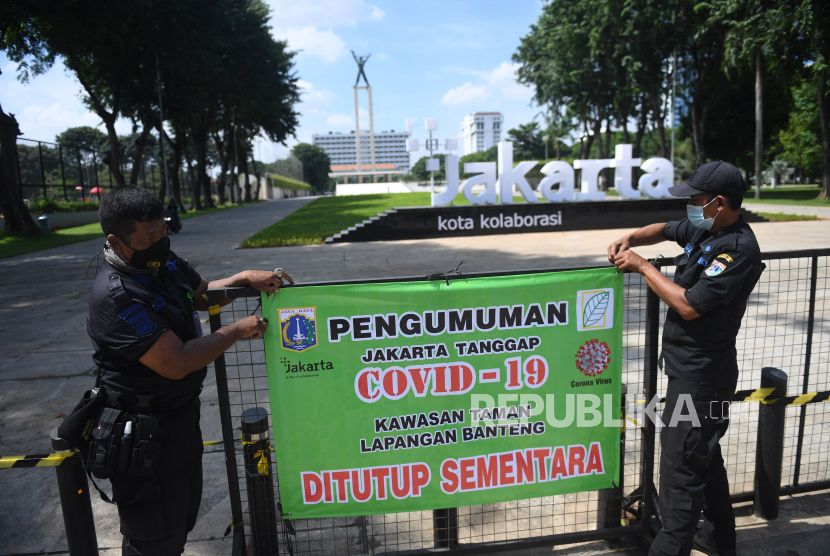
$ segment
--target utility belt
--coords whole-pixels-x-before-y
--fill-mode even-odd
[[[154,484],[160,464],[165,415],[192,403],[199,395],[201,390],[180,398],[164,399],[151,395],[125,393],[99,387],[87,392],[73,412],[59,428],[59,434],[81,452],[83,464],[91,478],[108,479],[114,477],[145,478],[144,483],[131,501],[118,502],[121,506],[131,504],[142,498]],[[112,502],[92,480],[104,501]]]
[[[150,394],[136,394],[128,392],[120,392],[113,390],[107,390],[107,399],[106,403],[107,407],[119,409],[133,413],[161,414],[176,411],[187,405],[196,399],[202,391],[201,385],[198,391],[179,398],[166,399]]]
[[[164,414],[177,410],[193,402],[199,396],[201,388],[197,391],[181,398],[165,399],[152,395],[137,394],[106,390],[106,405],[98,415],[84,459],[88,470],[98,478],[109,478],[113,476],[140,477],[154,477],[159,464],[163,429]]]

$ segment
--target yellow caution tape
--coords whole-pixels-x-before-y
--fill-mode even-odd
[[[221,310],[219,305],[213,305],[208,308],[208,314],[211,316],[219,314]]]

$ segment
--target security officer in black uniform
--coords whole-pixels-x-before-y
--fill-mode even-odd
[[[608,259],[621,269],[642,274],[650,288],[669,306],[664,327],[662,360],[668,383],[661,435],[660,484],[659,492],[662,527],[650,549],[649,555],[688,555],[694,547],[710,554],[734,555],[736,547],[735,520],[729,496],[729,486],[719,443],[728,426],[728,403],[736,389],[738,374],[736,339],[748,299],[764,268],[755,236],[739,212],[746,185],[738,169],[726,162],[712,162],[699,167],[686,182],[668,189],[672,195],[690,198],[687,208],[688,218],[680,221],[649,225],[612,243],[608,249]],[[676,242],[685,251],[675,259],[676,269],[673,282],[629,248],[659,243],[666,240]],[[686,418],[671,422],[677,408]],[[701,510],[704,517],[702,528],[698,531]]]
[[[92,341],[101,384],[109,394],[108,405],[134,414],[146,414],[158,419],[162,428],[158,470],[151,479],[116,476],[111,478],[113,500],[118,503],[121,531],[124,536],[121,552],[126,556],[148,555],[161,556],[181,554],[189,531],[194,527],[201,499],[202,483],[199,393],[209,364],[241,338],[261,338],[268,327],[265,319],[251,316],[203,337],[198,311],[209,308],[201,295],[210,287],[248,286],[276,294],[287,274],[262,271],[247,271],[209,284],[182,258],[171,251],[163,218],[165,206],[149,192],[137,186],[116,187],[102,199],[98,213],[106,237],[105,260],[93,284],[89,307],[88,332]]]

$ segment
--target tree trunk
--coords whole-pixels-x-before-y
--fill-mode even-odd
[[[226,143],[220,136],[218,132],[213,133],[214,141],[216,145],[220,160],[221,171],[217,181],[217,187],[218,201],[220,206],[225,204],[225,188],[229,163],[230,151],[229,147],[226,150]]]
[[[39,230],[23,201],[22,195],[18,180],[16,149],[16,142],[17,136],[21,135],[18,124],[14,116],[5,114],[0,106],[0,206],[3,212],[4,220],[4,231],[9,232],[16,232],[33,233]]]
[[[698,93],[699,85],[693,95],[691,110],[692,122],[692,137],[695,150],[696,166],[700,166],[706,163],[706,152],[704,139],[705,121],[705,110],[702,99],[702,93]]]
[[[830,102],[826,96],[826,89],[828,74],[827,68],[823,68],[820,73],[817,88],[818,103],[820,111],[820,115],[822,132],[822,189],[819,197],[822,201],[830,199]]]
[[[187,144],[189,139],[185,136],[183,143],[183,152],[185,159],[185,163],[187,167],[190,189],[192,197],[191,206],[191,210],[202,210],[203,208],[200,197],[200,190],[196,174],[193,167],[192,160]]]
[[[601,130],[602,116],[601,118],[601,114],[594,122],[593,130],[595,139],[597,143],[596,158],[601,159],[605,158],[603,150],[603,146]]]
[[[611,124],[611,118],[609,117],[607,121],[606,136],[606,143],[605,150],[608,158],[611,158],[611,141],[612,137]]]
[[[137,185],[143,165],[144,159],[143,155],[144,151],[151,127],[151,124],[146,124],[143,130],[136,141],[135,148],[136,153],[135,156],[130,174],[130,184]]]
[[[196,169],[196,176],[197,180],[195,190],[204,192],[205,201],[204,206],[207,208],[215,208],[211,193],[210,181],[207,175],[206,147],[207,141],[207,132],[200,129],[196,131],[193,139],[196,149],[197,160]]]
[[[633,158],[638,158],[640,155],[642,141],[648,124],[648,112],[645,107],[641,102],[641,112],[636,134],[635,142],[632,150],[633,152]]]
[[[179,171],[181,167],[183,146],[182,145],[182,135],[177,132],[175,141],[170,140],[169,135],[167,139],[167,144],[172,148],[173,154],[172,167],[170,173],[170,182],[172,190],[172,196],[180,207],[184,209],[181,199],[181,183],[179,177]]]
[[[261,179],[259,171],[258,171],[255,159],[253,157],[253,148],[251,154],[251,160],[255,177],[256,177],[257,185],[254,191],[253,199],[257,201],[259,200],[259,192],[261,188],[261,184],[260,181]]]
[[[668,158],[668,149],[666,141],[666,137],[664,123],[664,118],[662,117],[661,100],[654,95],[650,95],[653,113],[654,117],[653,121],[657,126],[659,142],[659,153],[661,158]]]
[[[115,185],[120,186],[125,185],[124,175],[121,168],[121,159],[120,146],[117,133],[114,126],[115,118],[107,114],[108,118],[103,118],[108,134],[110,149],[109,165],[111,173],[115,181]]]
[[[250,186],[248,178],[249,175],[247,159],[247,145],[238,142],[238,147],[240,150],[240,172],[243,176],[243,184],[244,198],[242,191],[240,194],[239,204],[252,201],[251,197]]]
[[[763,69],[763,60],[760,48],[756,52],[755,60],[756,68],[755,93],[755,178],[755,199],[761,199],[761,190],[763,155],[763,77],[762,73]]]

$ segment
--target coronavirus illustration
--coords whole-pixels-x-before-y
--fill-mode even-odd
[[[584,345],[580,347],[576,354],[576,366],[578,370],[588,377],[593,377],[601,375],[603,371],[607,369],[610,358],[610,348],[606,342],[601,342],[597,339],[586,340]]]

